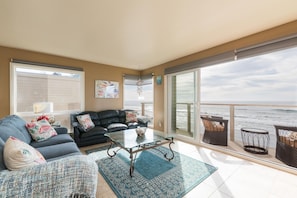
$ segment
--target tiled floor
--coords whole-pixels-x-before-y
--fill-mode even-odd
[[[238,158],[205,148],[196,146],[179,141],[175,141],[173,148],[174,150],[212,165],[218,167],[217,171],[196,187],[185,196],[185,198],[195,197],[204,198],[208,197],[215,198],[225,198],[234,197],[243,198],[247,197],[260,198],[274,198],[297,197],[297,175],[291,174]],[[97,198],[111,198],[116,197],[115,195],[104,180],[99,173],[97,193]],[[98,147],[98,145],[93,145],[95,146],[81,148],[82,152],[91,148]]]

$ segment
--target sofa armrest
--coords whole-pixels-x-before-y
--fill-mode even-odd
[[[55,131],[56,129],[57,134],[67,134],[68,133],[68,129],[65,127],[54,127]]]
[[[0,171],[0,197],[96,197],[98,170],[97,164],[87,156],[83,155],[77,155],[46,163],[41,165],[25,168],[18,171],[7,171],[9,170]]]
[[[140,126],[144,126],[147,127],[148,123],[150,120],[151,119],[145,116],[140,116],[136,118],[138,119],[137,120]]]

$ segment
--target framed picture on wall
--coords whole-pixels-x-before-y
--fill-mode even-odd
[[[119,82],[110,81],[104,80],[95,80],[95,98],[119,98]]]

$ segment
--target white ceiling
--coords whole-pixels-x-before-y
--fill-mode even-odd
[[[291,0],[89,0],[85,1],[81,0],[0,0],[0,45],[41,52],[89,61],[140,70],[155,66],[205,49],[292,21],[297,20],[297,0]]]

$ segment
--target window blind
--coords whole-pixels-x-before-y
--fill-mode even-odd
[[[185,71],[198,68],[204,67],[208,66],[222,63],[227,62],[234,60],[234,51],[229,51],[224,53],[223,53],[213,56],[201,59],[195,61],[180,65],[168,68],[166,68],[164,72],[166,74],[170,74]]]
[[[142,85],[147,85],[152,84],[152,76],[154,75],[150,74],[141,76],[136,75],[132,75],[126,74],[124,76],[124,84],[127,85],[137,85],[140,79]]]
[[[272,41],[265,42],[255,45],[243,48],[235,49],[234,51],[230,51],[205,58],[201,59],[191,62],[180,65],[175,66],[168,68],[165,69],[164,73],[166,74],[170,74],[189,70],[193,69],[200,68],[217,64],[219,64],[236,60],[264,54],[272,52],[297,46],[297,34],[296,34],[278,39],[270,40]]]
[[[57,68],[71,70],[79,71],[83,71],[83,68],[70,66],[66,66],[53,64],[43,63],[37,62],[33,62],[24,60],[16,59],[11,59],[12,64],[13,63],[17,63],[29,65],[34,66],[41,66],[46,67]]]
[[[237,49],[235,54],[237,59],[249,58],[250,57],[264,54],[280,50],[285,49],[292,47],[297,46],[297,35],[293,35],[287,37],[271,41],[262,43],[257,45],[254,45],[249,47]]]

